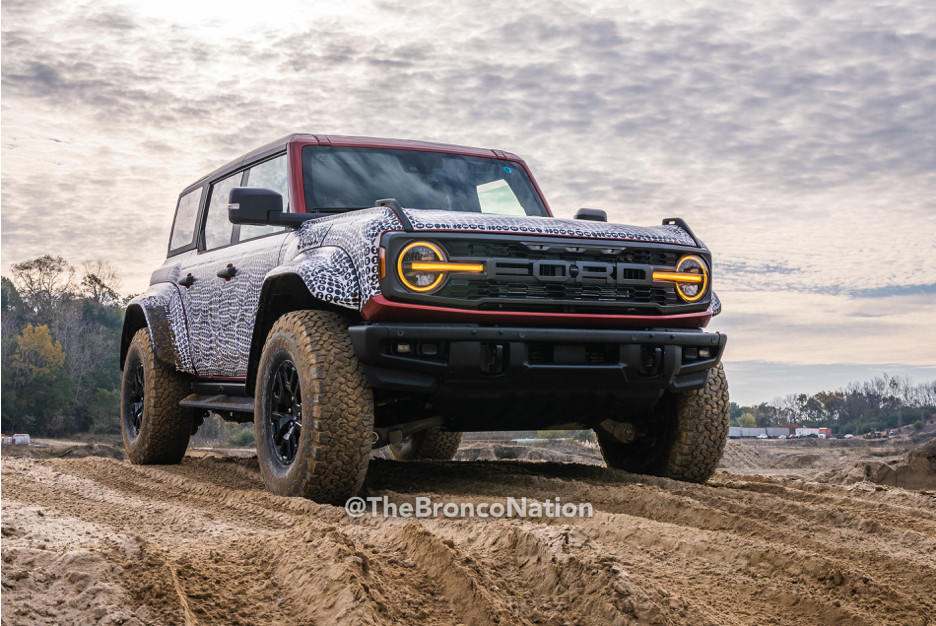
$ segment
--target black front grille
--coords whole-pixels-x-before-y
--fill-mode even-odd
[[[452,278],[437,293],[442,297],[469,301],[486,300],[555,300],[586,303],[596,302],[672,305],[680,303],[673,287],[663,287],[570,283],[547,283],[539,282]]]
[[[456,263],[479,263],[485,268],[481,273],[450,273],[438,290],[420,295],[407,289],[392,274],[380,282],[383,292],[393,300],[426,303],[434,306],[492,311],[571,313],[577,314],[654,315],[678,314],[699,310],[709,304],[707,298],[695,303],[687,303],[680,298],[673,283],[653,282],[652,272],[658,269],[673,271],[681,257],[691,251],[679,246],[646,242],[612,241],[528,235],[488,235],[447,232],[425,237],[443,248],[449,261]],[[392,259],[412,237],[406,233],[387,237],[388,253]]]

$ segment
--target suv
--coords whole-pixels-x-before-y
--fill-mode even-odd
[[[133,463],[178,463],[205,414],[254,424],[259,467],[266,485],[274,493],[338,503],[360,490],[372,449],[387,446],[397,460],[454,458],[463,431],[592,428],[609,467],[703,483],[714,472],[727,438],[729,415],[727,384],[720,361],[727,337],[702,330],[721,307],[712,289],[711,255],[682,219],[672,218],[653,228],[608,224],[603,210],[581,209],[574,220],[555,219],[523,159],[507,152],[412,141],[300,134],[287,137],[244,155],[187,187],[179,196],[165,263],[153,273],[149,289],[128,304],[119,354],[122,372],[121,420],[124,445]]]

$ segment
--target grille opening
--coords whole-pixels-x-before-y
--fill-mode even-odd
[[[555,283],[458,278],[450,280],[437,294],[443,297],[464,300],[507,300],[511,299],[528,300],[546,299],[570,302],[605,302],[671,305],[680,304],[674,286],[660,287],[645,285],[616,285],[580,283]]]
[[[586,362],[590,364],[611,364],[619,362],[619,347],[615,345],[601,344],[586,344]]]
[[[531,343],[528,347],[528,361],[531,365],[558,364],[585,364],[592,365],[615,364],[619,363],[619,347],[611,344],[573,344]]]
[[[528,347],[528,358],[530,364],[546,364],[553,363],[553,344],[545,343],[531,343]]]

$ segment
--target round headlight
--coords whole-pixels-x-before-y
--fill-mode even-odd
[[[688,255],[681,258],[677,266],[677,273],[696,274],[701,276],[701,281],[695,282],[685,282],[681,281],[677,282],[677,289],[682,299],[688,302],[693,302],[699,300],[704,294],[707,288],[708,278],[706,267],[704,261],[699,257],[692,255]]]
[[[413,291],[420,292],[431,291],[440,285],[445,276],[445,272],[437,270],[422,270],[414,268],[414,264],[435,263],[444,263],[446,259],[444,253],[440,247],[432,243],[420,241],[407,244],[399,253],[397,265],[398,275],[404,286]]]

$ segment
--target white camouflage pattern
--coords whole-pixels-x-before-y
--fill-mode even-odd
[[[150,291],[132,302],[143,307],[157,346],[169,339],[175,350],[166,351],[180,371],[203,376],[245,377],[261,288],[266,277],[291,272],[301,277],[315,299],[359,311],[370,298],[380,293],[378,247],[383,232],[404,230],[402,225],[390,208],[376,207],[307,221],[295,233],[259,238],[210,253],[212,257],[196,254],[173,258],[155,275]],[[453,231],[484,233],[509,233],[661,243],[696,247],[693,238],[679,226],[634,227],[598,222],[537,217],[516,217],[447,211],[403,209],[416,232]],[[214,276],[221,260],[237,267],[237,275],[229,281]],[[184,291],[174,283],[180,274],[190,272],[195,276],[199,287]],[[721,312],[721,303],[713,292],[712,297],[713,316]],[[172,291],[165,288],[168,275]],[[185,267],[170,267],[180,261]]]

